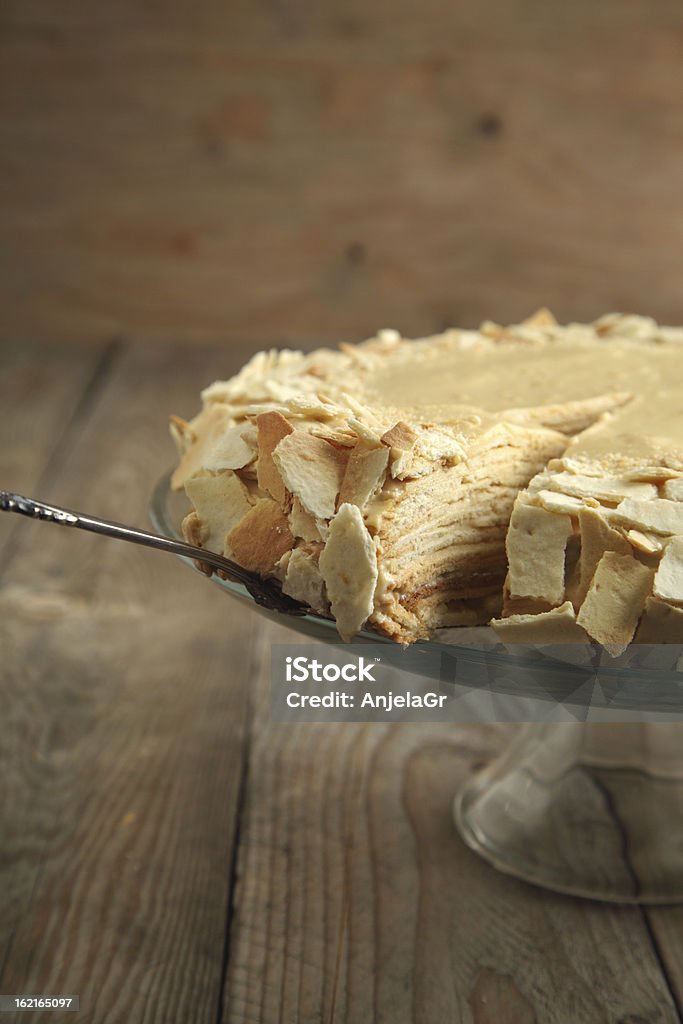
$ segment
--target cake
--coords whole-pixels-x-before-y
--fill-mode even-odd
[[[591,324],[560,325],[543,309],[521,324],[505,327],[487,321],[477,330],[454,330],[412,342],[389,329],[360,344],[311,352],[275,351],[258,353],[234,378],[212,384],[202,392],[202,409],[189,423],[174,415],[170,425],[180,454],[171,485],[186,492],[193,508],[182,524],[187,541],[225,555],[258,574],[279,579],[284,592],[335,620],[341,637],[351,639],[363,626],[403,644],[431,636],[437,628],[489,624],[508,642],[596,641],[616,654],[632,641],[673,642],[683,639],[683,329],[659,326],[650,318],[610,313]]]

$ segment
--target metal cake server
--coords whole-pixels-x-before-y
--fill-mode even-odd
[[[227,578],[244,586],[257,604],[269,609],[286,614],[301,616],[307,614],[308,608],[283,593],[275,581],[265,580],[234,562],[218,554],[182,541],[178,541],[129,526],[101,519],[6,491],[0,490],[0,510],[13,512],[35,519],[52,522],[81,529],[190,558],[213,570],[217,570]]]

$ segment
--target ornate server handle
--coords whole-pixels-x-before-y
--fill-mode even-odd
[[[306,615],[306,607],[284,594],[274,581],[264,580],[223,556],[196,546],[122,524],[97,518],[89,515],[49,504],[21,495],[0,490],[0,509],[40,520],[81,529],[190,558],[222,573],[228,578],[243,585],[259,605],[287,614]]]

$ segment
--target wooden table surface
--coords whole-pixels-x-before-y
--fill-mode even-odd
[[[680,1021],[683,1001],[683,908],[644,910],[594,904],[544,892],[497,873],[464,847],[451,821],[452,797],[464,777],[501,747],[510,730],[492,726],[271,724],[268,703],[270,644],[293,635],[244,609],[172,558],[81,533],[5,515],[0,523],[0,701],[0,993],[79,993],[82,1010],[64,1019],[96,1024],[274,1022],[472,1022],[476,1024],[649,1024]],[[2,345],[0,380],[1,421],[0,486],[145,527],[151,486],[174,458],[165,424],[167,413],[193,414],[200,386],[235,369],[248,352],[206,345],[171,348],[118,342],[97,347]],[[15,1017],[23,1023],[63,1018],[29,1013]]]

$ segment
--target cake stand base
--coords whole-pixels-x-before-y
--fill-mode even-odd
[[[539,886],[592,899],[634,904],[683,902],[683,724],[641,724],[565,723],[526,725],[502,755],[466,782],[455,801],[455,820],[465,842],[498,869]]]

